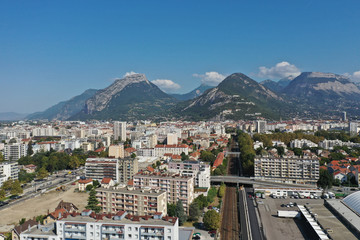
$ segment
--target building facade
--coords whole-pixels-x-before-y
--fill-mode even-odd
[[[114,130],[113,128],[114,136],[114,140],[126,141],[126,122],[122,122],[116,121],[114,123]]]
[[[109,148],[109,157],[120,158],[124,158],[124,145],[122,144],[118,144],[120,145],[111,145]]]
[[[119,182],[119,166],[118,159],[104,158],[89,158],[86,160],[85,167],[85,174],[86,178],[91,178],[100,182],[104,178],[112,178],[115,182]]]
[[[156,213],[162,213],[164,216],[167,215],[167,199],[166,192],[157,190],[145,189],[135,189],[132,187],[128,187],[122,186],[120,187],[100,188],[96,189],[96,194],[97,198],[100,203],[102,208],[102,212],[107,213],[115,213],[121,211],[125,211],[130,214],[138,216],[141,215],[153,215]]]
[[[169,203],[176,204],[178,200],[182,201],[184,209],[189,214],[189,206],[192,202],[194,198],[194,178],[189,176],[163,174],[153,173],[155,174],[139,173],[134,176],[134,187],[138,189],[142,189],[148,187],[152,189],[164,191],[167,193],[167,200]]]
[[[316,158],[278,158],[272,157],[266,156],[268,157],[256,157],[254,161],[254,173],[255,179],[269,180],[278,182],[300,184],[316,184],[319,178],[319,160]]]
[[[120,159],[118,160],[119,164],[119,181],[123,183],[127,183],[129,180],[133,178],[134,174],[136,174],[138,171],[138,159],[136,158],[132,158],[128,157],[126,158]]]
[[[18,179],[19,167],[17,162],[2,162],[4,163],[0,163],[0,187],[2,186],[3,182],[4,182],[9,179],[13,179],[14,180]]]
[[[184,152],[187,156],[189,154],[188,147],[186,144],[181,144],[177,145],[156,145],[155,148],[155,156],[158,157],[163,157],[166,153],[170,154],[179,155]]]
[[[26,144],[14,143],[13,144],[9,144],[4,146],[4,159],[8,161],[16,161],[22,157],[26,156],[27,152],[27,146]]]

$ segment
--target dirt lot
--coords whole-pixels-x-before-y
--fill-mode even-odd
[[[0,211],[0,232],[5,232],[11,230],[14,226],[22,217],[27,219],[32,218],[35,216],[47,214],[47,211],[54,211],[55,208],[61,200],[74,203],[80,210],[84,209],[87,203],[88,194],[84,193],[80,193],[74,192],[75,186],[69,185],[67,190],[64,192],[57,192],[54,190],[37,197],[30,199],[9,207]]]

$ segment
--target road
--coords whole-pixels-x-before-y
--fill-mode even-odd
[[[4,209],[22,202],[28,199],[33,198],[37,196],[50,189],[52,189],[69,183],[75,180],[77,175],[81,175],[83,171],[82,169],[79,169],[72,171],[74,173],[70,175],[66,174],[69,170],[60,171],[58,174],[54,174],[49,176],[48,178],[43,181],[37,182],[33,181],[32,183],[27,183],[27,187],[23,188],[23,194],[22,194],[20,199],[14,200],[9,201],[8,204],[4,205],[5,206],[0,206],[0,209]]]

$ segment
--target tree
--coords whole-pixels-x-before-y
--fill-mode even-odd
[[[22,225],[24,222],[25,224],[26,218],[21,218],[23,219],[19,220],[19,225]]]
[[[100,187],[100,184],[98,180],[93,180],[93,187],[96,188]]]
[[[194,202],[190,204],[189,209],[189,220],[192,221],[197,221],[200,215],[200,209],[198,204],[195,200]]]
[[[136,154],[134,153],[132,153],[131,156],[131,158],[134,158],[132,159],[136,158]]]
[[[0,153],[0,162],[4,161],[4,158],[1,152]]]
[[[196,201],[197,202],[199,207],[201,210],[208,206],[208,202],[207,197],[202,194],[198,196],[194,201]]]
[[[12,185],[12,187],[10,193],[12,195],[18,195],[23,193],[23,189],[21,187],[19,180],[15,180]]]
[[[86,186],[86,191],[90,191],[95,187],[91,184]]]
[[[37,178],[42,179],[46,178],[49,174],[47,170],[46,171],[45,167],[41,167],[43,168],[40,168],[37,174]]]
[[[158,169],[161,165],[161,162],[159,161],[160,160],[156,161],[156,166]]]
[[[177,205],[173,204],[168,203],[167,206],[167,214],[172,217],[175,217],[176,215],[176,206]]]
[[[184,225],[182,224],[186,221],[187,217],[184,211],[183,204],[181,200],[178,200],[177,204],[176,202],[176,216],[179,220],[179,225]]]
[[[32,141],[29,141],[27,151],[27,156],[29,156],[33,155],[34,151],[33,152]]]
[[[3,183],[2,188],[4,191],[11,191],[12,187],[12,185],[13,181],[10,179],[9,179]]]
[[[4,189],[0,189],[0,199],[5,198],[6,194],[5,190]]]
[[[209,191],[208,192],[207,199],[209,203],[212,203],[214,200],[217,194],[217,189],[215,187],[211,187]]]
[[[93,210],[95,213],[99,213],[101,209],[101,208],[102,207],[98,206],[99,202],[96,197],[96,193],[95,189],[92,189],[90,192],[88,200],[88,204],[87,204],[86,208],[89,209]]]
[[[225,194],[226,186],[224,183],[222,183],[219,188],[218,191],[218,195],[221,199]]]
[[[69,163],[69,167],[72,169],[77,169],[80,165],[80,161],[78,157],[76,156],[71,156],[70,159]]]
[[[317,183],[318,185],[319,186],[324,189],[329,188],[333,187],[332,186],[333,179],[329,172],[328,171],[324,169],[320,169],[320,177]]]
[[[215,230],[219,228],[220,226],[220,217],[219,213],[218,213],[214,210],[210,210],[206,212],[203,219],[205,227],[209,230]]]

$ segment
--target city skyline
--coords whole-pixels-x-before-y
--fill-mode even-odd
[[[211,1],[183,2],[159,2],[155,4],[144,1],[134,3],[110,1],[105,4],[87,1],[71,2],[4,2],[0,3],[0,65],[0,79],[3,90],[0,100],[9,103],[0,107],[0,112],[31,112],[42,111],[51,106],[79,94],[90,88],[100,89],[110,85],[113,80],[132,72],[143,73],[167,93],[184,93],[192,90],[203,82],[215,85],[226,76],[235,72],[242,72],[257,80],[277,79],[304,71],[332,72],[339,74],[347,74],[355,81],[360,80],[360,67],[358,63],[360,35],[355,29],[360,23],[356,10],[359,3],[355,1],[344,3],[333,1],[326,1],[291,3],[285,1],[248,3],[233,2],[219,3]]]

